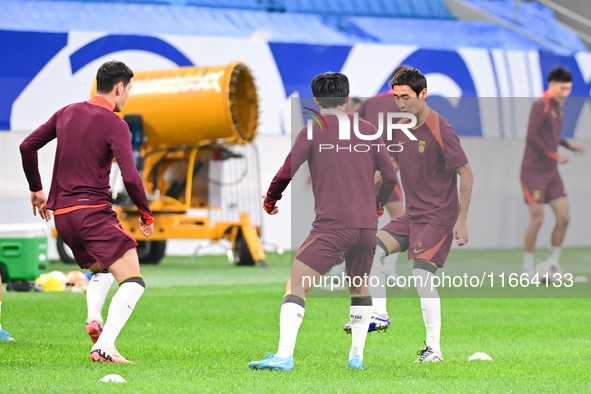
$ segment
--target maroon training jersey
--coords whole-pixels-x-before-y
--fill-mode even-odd
[[[401,112],[397,105],[391,89],[389,92],[379,94],[364,101],[359,108],[358,112],[360,117],[373,124],[377,129],[379,125],[379,113],[382,113],[383,130],[385,131],[387,126],[387,112]],[[384,133],[384,139],[386,139],[386,133]]]
[[[38,167],[38,158],[37,151],[53,139],[57,137],[57,146],[51,186],[48,198],[47,208],[52,210],[83,205],[95,205],[110,204],[110,174],[113,157],[117,160],[127,192],[140,211],[145,222],[150,225],[153,220],[141,179],[135,166],[128,125],[111,110],[107,108],[108,104],[104,99],[96,96],[92,100],[95,104],[87,101],[69,105],[59,110],[44,124],[38,128],[25,139],[20,146],[23,166],[31,191],[39,191],[43,189]]]
[[[379,126],[380,113],[382,113],[382,121],[383,139],[388,144],[392,144],[396,142],[387,140],[387,113],[392,112],[400,112],[400,110],[396,103],[392,90],[379,94],[364,101],[359,108],[358,112],[361,117],[374,125],[377,129]],[[388,201],[389,202],[403,201],[402,191],[397,184]],[[392,121],[396,122],[396,118]]]
[[[395,138],[403,147],[403,151],[392,155],[398,162],[405,193],[406,203],[406,211],[413,223],[431,223],[441,225],[454,225],[457,219],[459,208],[456,168],[469,163],[454,130],[441,115],[431,108],[426,122],[416,129],[411,131],[418,141],[412,141],[402,130],[395,130]]]
[[[527,134],[526,145],[522,165],[522,173],[530,173],[528,172],[542,173],[557,172],[557,164],[558,156],[557,151],[559,144],[568,148],[570,146],[567,141],[561,138],[561,133],[563,122],[563,111],[562,104],[548,96],[547,91],[541,98],[534,102],[531,109]]]
[[[376,200],[385,203],[396,184],[395,170],[383,140],[364,141],[355,136],[353,129],[353,115],[348,115],[351,127],[351,140],[339,140],[339,125],[336,115],[324,115],[326,131],[314,122],[312,140],[308,140],[306,126],[300,131],[284,164],[274,178],[267,193],[267,200],[279,200],[293,176],[304,162],[308,161],[312,182],[312,187],[315,199],[315,209],[316,217],[312,227],[323,229],[377,228],[378,219],[376,209]],[[372,124],[359,118],[359,132],[365,135],[376,135],[376,129]],[[374,175],[377,168],[382,174],[382,183],[376,198],[374,184]],[[334,149],[327,149],[332,145]]]

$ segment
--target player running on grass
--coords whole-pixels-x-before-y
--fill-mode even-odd
[[[526,203],[529,205],[530,219],[524,238],[523,272],[533,277],[535,273],[534,266],[534,252],[537,235],[543,221],[545,204],[550,204],[556,218],[556,223],[551,236],[551,244],[547,260],[541,263],[547,265],[545,272],[563,273],[559,263],[561,249],[570,217],[569,212],[568,199],[559,173],[557,164],[565,164],[569,158],[556,152],[561,145],[577,153],[584,153],[584,147],[570,143],[561,137],[563,121],[563,102],[570,94],[572,87],[572,75],[569,70],[563,67],[559,67],[550,71],[548,78],[548,90],[533,104],[531,109],[524,156],[521,169],[521,180]]]
[[[350,122],[351,140],[339,141],[339,121],[336,115],[325,114],[326,129],[322,130],[319,125],[314,124],[312,141],[307,138],[307,128],[301,129],[284,164],[274,178],[268,190],[264,203],[264,208],[268,214],[275,214],[279,211],[275,205],[301,165],[307,160],[310,168],[316,215],[312,231],[297,252],[291,268],[291,283],[283,300],[280,315],[280,336],[277,354],[269,354],[266,359],[249,363],[251,369],[292,370],[294,366],[293,353],[298,331],[303,319],[305,310],[305,297],[312,284],[306,277],[316,281],[331,268],[336,260],[344,253],[346,257],[347,270],[350,277],[363,277],[369,273],[376,244],[375,237],[381,206],[387,199],[396,183],[395,170],[382,140],[363,141],[353,133],[353,116],[343,113]],[[363,352],[372,310],[372,300],[365,282],[352,281],[350,285],[351,300],[352,346],[349,355],[349,368],[363,369]],[[349,96],[349,83],[345,74],[328,72],[317,76],[312,81],[312,91],[317,105],[322,108],[344,111]],[[372,147],[368,151],[360,152],[344,149],[319,149],[321,145],[367,145]],[[361,119],[359,123],[360,133],[367,135],[376,135],[375,126]],[[376,198],[374,186],[374,176],[376,169],[382,172],[382,183]]]
[[[408,259],[414,259],[412,274],[418,279],[417,284],[426,331],[426,346],[416,361],[432,362],[443,361],[440,346],[440,330],[441,326],[440,299],[436,288],[429,286],[438,267],[443,267],[454,238],[460,246],[468,243],[467,214],[472,191],[473,175],[455,130],[436,112],[428,107],[427,100],[427,80],[417,69],[407,67],[398,72],[391,81],[394,97],[401,111],[415,115],[418,123],[411,131],[417,141],[411,140],[406,134],[397,132],[395,138],[405,149],[392,155],[400,171],[404,187],[406,203],[405,213],[379,230],[377,234],[377,245],[371,276],[378,276],[383,258],[390,254],[408,250]],[[461,176],[459,204],[456,173]]]
[[[103,63],[96,74],[97,94],[88,101],[72,104],[62,108],[24,140],[20,147],[23,166],[29,184],[34,215],[37,210],[42,218],[49,222],[53,210],[57,230],[64,242],[70,247],[79,266],[90,270],[93,274],[87,290],[88,318],[86,328],[94,343],[89,356],[94,361],[129,363],[115,348],[115,340],[132,313],[145,288],[136,251],[137,243],[131,234],[123,230],[111,206],[109,192],[109,176],[114,156],[121,170],[126,190],[140,211],[139,228],[146,237],[153,233],[153,220],[141,179],[135,167],[128,125],[114,113],[122,110],[128,98],[132,83],[133,72],[123,63],[115,61]],[[49,199],[45,196],[38,168],[37,151],[57,137],[57,147]],[[120,287],[111,302],[106,323],[104,327],[101,312],[114,276]]]

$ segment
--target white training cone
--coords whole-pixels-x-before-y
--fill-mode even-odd
[[[107,375],[100,380],[100,382],[110,382],[121,383],[125,383],[126,381],[124,378],[119,375],[115,374],[110,374],[108,375]]]
[[[481,352],[479,352],[474,354],[468,358],[469,361],[478,360],[493,360],[490,356],[485,353]]]

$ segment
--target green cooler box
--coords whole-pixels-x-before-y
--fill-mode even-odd
[[[47,255],[47,227],[42,223],[37,224],[4,224],[0,225],[0,272],[2,275],[2,280],[8,282],[19,280],[33,281],[42,274],[47,273],[48,262]]]

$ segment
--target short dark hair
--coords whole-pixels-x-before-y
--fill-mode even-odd
[[[427,82],[425,76],[418,70],[412,67],[404,67],[396,73],[392,79],[390,84],[392,88],[395,86],[408,85],[416,94],[418,98],[420,92],[427,88]]]
[[[392,80],[398,72],[405,68],[407,68],[411,66],[403,65],[398,65],[393,71],[391,75],[390,81],[391,80]]]
[[[572,82],[573,79],[572,74],[566,67],[559,66],[561,67],[556,67],[551,70],[550,71],[548,75],[548,82]]]
[[[123,63],[118,61],[108,61],[101,65],[97,72],[96,78],[97,86],[97,93],[110,93],[115,85],[121,82],[126,86],[134,75],[133,71]]]
[[[312,81],[311,86],[312,92],[314,97],[322,108],[332,108],[343,105],[347,102],[347,98],[349,94],[349,82],[347,76],[341,73],[327,72],[316,76]]]

